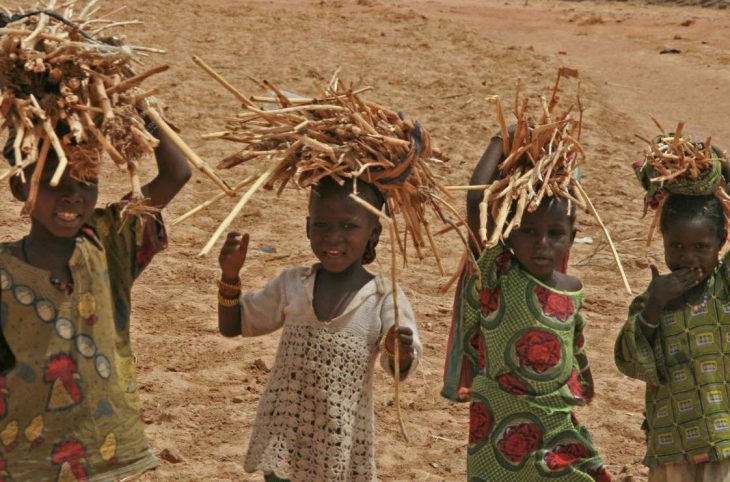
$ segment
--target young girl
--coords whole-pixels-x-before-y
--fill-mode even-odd
[[[382,366],[394,376],[394,303],[391,283],[381,275],[374,276],[362,266],[374,260],[381,227],[377,217],[351,199],[352,182],[340,186],[330,178],[325,178],[311,190],[306,230],[312,250],[320,262],[311,267],[296,267],[283,272],[258,292],[241,295],[239,274],[246,257],[248,235],[229,234],[219,258],[222,274],[219,286],[219,329],[224,336],[258,336],[284,329],[267,387],[260,401],[244,466],[247,472],[263,471],[267,481],[289,480],[293,482],[328,481],[376,481],[372,395],[373,366],[379,353]],[[398,332],[400,376],[403,380],[417,366],[421,349],[412,308],[400,289],[396,287],[400,328]],[[359,181],[358,194],[378,210],[384,203],[382,196],[371,186]]]
[[[580,312],[583,299],[583,288],[579,280],[560,271],[569,253],[575,233],[573,212],[568,213],[568,203],[562,199],[547,197],[533,213],[525,212],[519,229],[512,232],[506,244],[474,252],[479,258],[477,272],[466,278],[455,304],[461,317],[460,336],[452,336],[452,341],[463,345],[451,347],[465,356],[459,360],[457,374],[447,365],[445,395],[455,400],[471,402],[467,470],[469,481],[526,481],[543,480],[570,481],[609,481],[610,477],[592,444],[589,432],[578,423],[572,412],[574,406],[587,404],[593,396],[593,385],[585,353],[583,332],[586,322]],[[494,181],[498,165],[502,160],[502,139],[494,137],[472,175],[471,184],[485,184]],[[467,198],[468,225],[474,234],[480,231],[479,206],[482,192],[474,191]]]
[[[727,237],[726,220],[720,201],[714,195],[694,196],[670,194],[665,201],[660,220],[666,264],[671,273],[661,275],[655,266],[651,267],[652,279],[645,293],[634,299],[629,309],[629,317],[618,337],[615,348],[615,362],[624,374],[646,382],[646,407],[644,427],[647,434],[647,453],[643,462],[650,467],[649,482],[730,482],[730,405],[727,388],[730,346],[730,253],[719,262],[719,254]]]
[[[52,148],[41,175],[35,206],[30,213],[30,232],[18,241],[0,243],[0,360],[2,364],[0,406],[0,465],[4,477],[18,481],[63,480],[114,480],[139,473],[158,464],[146,441],[140,416],[133,355],[129,339],[132,284],[155,255],[166,246],[166,237],[160,216],[123,218],[121,204],[96,209],[98,186],[95,179],[80,180],[69,165],[56,188],[48,185],[58,163]],[[175,196],[191,175],[186,159],[160,131],[154,131],[160,143],[155,151],[159,175],[142,189],[151,207],[162,208]],[[10,181],[13,196],[21,202],[28,199],[30,183],[15,175]],[[33,164],[23,172],[29,182],[35,169]],[[12,138],[8,156],[12,159]]]

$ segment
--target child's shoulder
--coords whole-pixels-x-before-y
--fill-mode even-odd
[[[574,292],[578,292],[582,291],[583,287],[582,282],[576,277],[561,272],[555,271],[556,284],[556,288],[563,291]]]

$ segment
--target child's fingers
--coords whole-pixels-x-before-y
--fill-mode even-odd
[[[398,335],[412,335],[413,333],[410,327],[399,327],[397,331]]]
[[[652,280],[653,280],[659,277],[659,273],[658,270],[656,266],[652,264],[650,267],[652,276]]]
[[[413,343],[413,337],[409,335],[407,335],[399,334],[399,341],[402,346],[411,346]]]
[[[241,252],[245,255],[246,254],[250,238],[248,233],[246,233],[242,236],[238,249]]]

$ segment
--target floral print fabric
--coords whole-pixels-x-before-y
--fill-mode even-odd
[[[463,285],[460,309],[464,334],[464,353],[474,375],[471,390],[461,394],[471,400],[467,469],[469,482],[504,480],[519,482],[548,479],[558,481],[611,481],[610,477],[591,441],[590,434],[573,416],[572,407],[588,403],[593,392],[588,366],[585,361],[583,330],[585,321],[580,312],[583,292],[561,292],[544,285],[524,271],[502,245],[484,251],[478,262],[479,268]]]

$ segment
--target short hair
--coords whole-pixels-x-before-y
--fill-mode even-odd
[[[680,220],[691,220],[701,218],[709,219],[715,227],[718,238],[721,242],[725,240],[727,234],[726,225],[726,217],[720,200],[714,195],[705,195],[701,196],[691,195],[669,194],[662,209],[660,221],[660,230],[664,232],[669,229],[673,222]]]
[[[323,198],[335,195],[351,194],[354,190],[355,182],[350,178],[343,179],[343,184],[340,184],[330,176],[323,178],[311,188],[309,204],[311,208],[312,199],[316,196]],[[364,199],[376,209],[380,210],[386,202],[385,195],[373,185],[360,180],[357,180],[357,187],[358,196]]]

